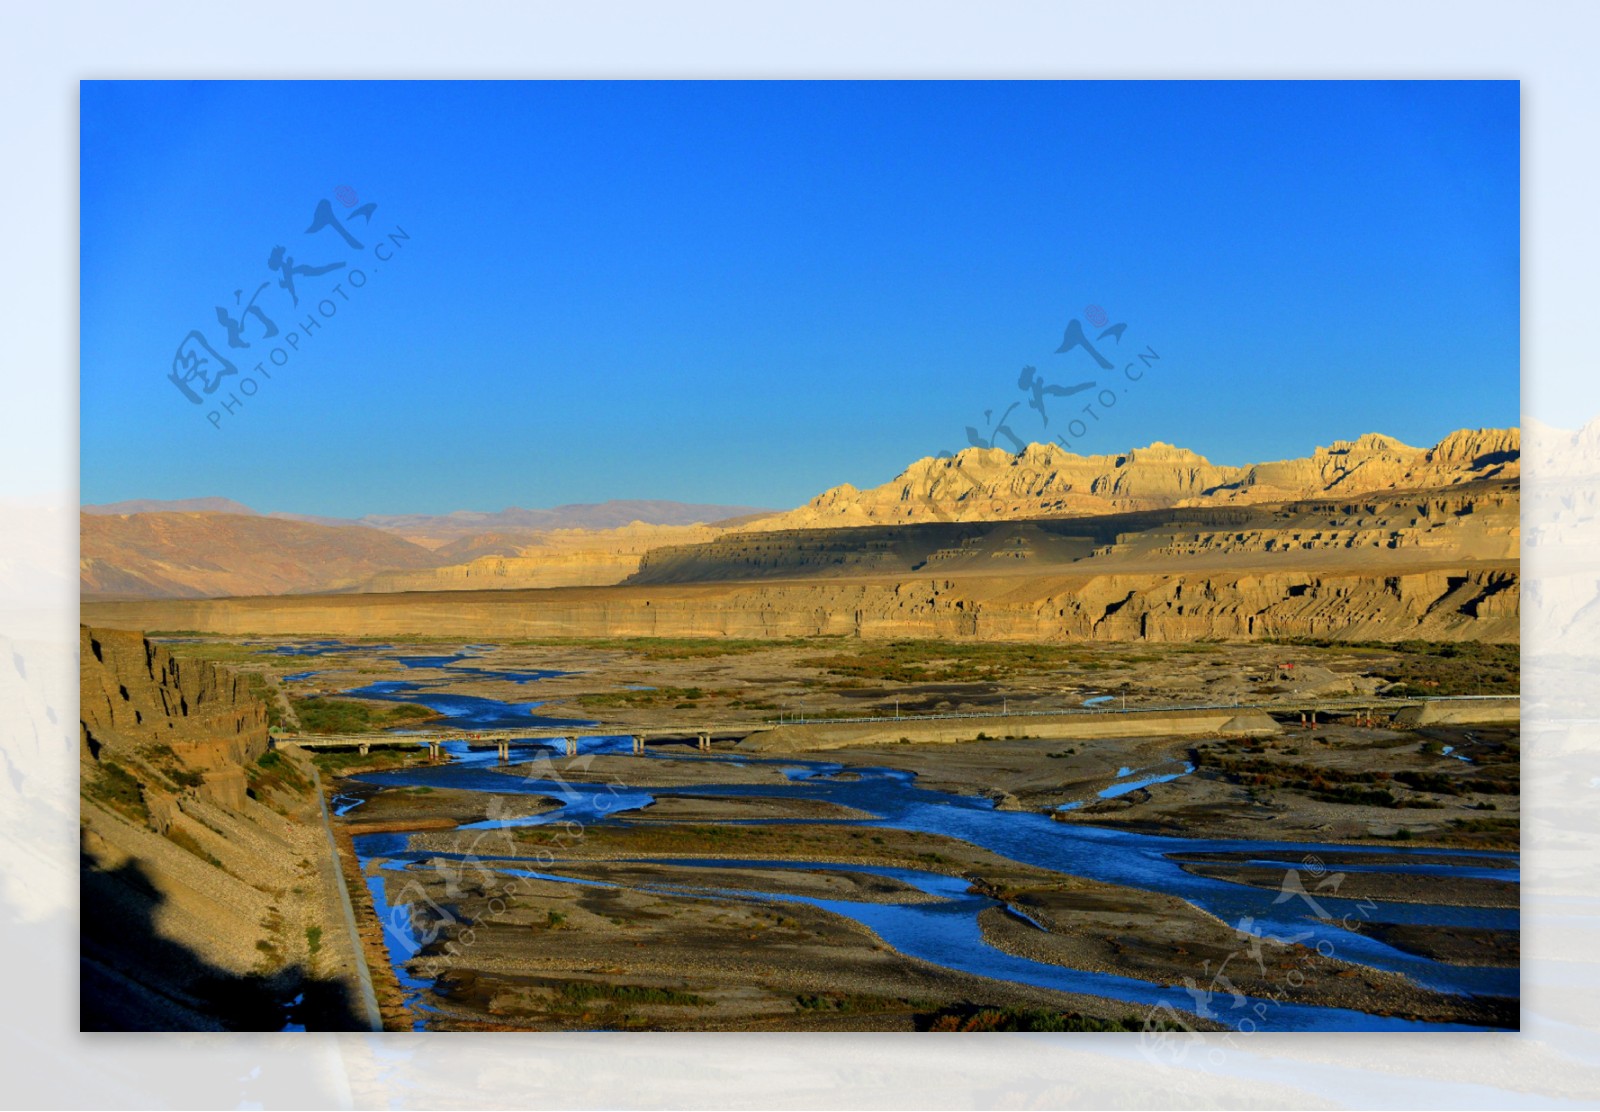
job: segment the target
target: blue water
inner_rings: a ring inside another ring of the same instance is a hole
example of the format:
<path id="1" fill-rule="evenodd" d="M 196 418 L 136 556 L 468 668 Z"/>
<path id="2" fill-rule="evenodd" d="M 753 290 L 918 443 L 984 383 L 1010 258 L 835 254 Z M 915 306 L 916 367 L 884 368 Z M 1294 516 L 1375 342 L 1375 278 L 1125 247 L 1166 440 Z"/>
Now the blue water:
<path id="1" fill-rule="evenodd" d="M 1099 792 L 1101 798 L 1114 798 L 1153 784 L 1169 782 L 1194 772 L 1195 765 L 1186 763 L 1183 769 L 1177 772 L 1147 776 L 1139 779 L 1117 783 Z M 1124 769 L 1118 775 L 1127 775 L 1130 770 Z"/>
<path id="2" fill-rule="evenodd" d="M 412 924 L 411 908 L 409 904 L 399 902 L 392 904 L 388 901 L 384 876 L 373 875 L 366 878 L 374 907 L 387 910 L 379 917 L 385 945 L 402 991 L 405 1003 L 414 1013 L 413 1030 L 425 1030 L 425 1012 L 435 1011 L 426 1003 L 426 990 L 431 987 L 431 980 L 415 977 L 409 972 L 408 963 L 431 940 L 418 937 Z"/>
<path id="3" fill-rule="evenodd" d="M 478 658 L 482 652 L 495 646 L 468 646 L 462 650 L 449 655 L 396 655 L 388 658 L 410 669 L 434 669 L 447 671 L 453 676 L 506 681 L 519 684 L 568 675 L 572 673 L 547 669 L 526 669 L 512 670 L 490 669 L 471 666 L 459 666 L 459 661 Z"/>
<path id="4" fill-rule="evenodd" d="M 797 903 L 822 909 L 859 921 L 896 950 L 949 969 L 1063 991 L 1107 997 L 1148 1008 L 1177 1002 L 1170 987 L 1119 975 L 1081 971 L 1020 957 L 993 947 L 983 937 L 978 914 L 999 904 L 989 897 L 968 893 L 965 880 L 901 869 L 874 869 L 798 861 L 786 866 L 821 871 L 873 872 L 903 880 L 923 892 L 942 897 L 938 902 L 886 903 L 833 899 L 735 889 L 711 889 L 704 894 L 713 897 L 744 897 L 764 902 Z M 1371 1016 L 1357 1011 L 1303 1005 L 1245 997 L 1239 1005 L 1249 1015 L 1263 1015 L 1274 1030 L 1467 1030 L 1472 1028 Z M 738 867 L 735 861 L 667 861 L 677 867 Z M 1231 997 L 1208 1004 L 1214 1018 L 1221 1018 L 1237 1004 Z M 769 862 L 747 862 L 746 868 L 771 867 Z M 658 886 L 657 890 L 673 892 L 675 886 Z"/>
<path id="5" fill-rule="evenodd" d="M 378 651 L 392 649 L 392 645 L 355 644 L 347 643 L 336 640 L 319 640 L 286 645 L 277 645 L 265 651 L 268 655 L 295 656 L 320 656 L 348 652 Z"/>
<path id="6" fill-rule="evenodd" d="M 447 742 L 451 764 L 361 774 L 357 779 L 381 787 L 423 785 L 504 795 L 531 794 L 555 799 L 561 806 L 540 815 L 489 819 L 465 829 L 608 822 L 672 796 L 771 797 L 817 800 L 855 808 L 874 817 L 839 823 L 948 835 L 1022 863 L 1103 882 L 1175 895 L 1235 926 L 1243 945 L 1252 936 L 1311 947 L 1342 960 L 1402 974 L 1416 984 L 1443 992 L 1518 996 L 1517 969 L 1455 966 L 1412 955 L 1338 924 L 1369 921 L 1518 930 L 1518 910 L 1355 900 L 1339 896 L 1329 877 L 1358 871 L 1519 881 L 1518 856 L 1512 853 L 1247 840 L 1181 838 L 1054 821 L 1048 815 L 995 809 L 991 800 L 924 789 L 910 772 L 884 767 L 845 767 L 837 762 L 728 756 L 701 757 L 709 765 L 751 763 L 776 766 L 785 780 L 760 786 L 713 783 L 646 789 L 560 779 L 561 761 L 537 761 L 527 777 L 494 771 L 498 755 Z M 781 867 L 893 875 L 936 901 L 892 904 L 816 899 L 756 890 L 697 889 L 692 884 L 661 886 L 678 894 L 808 904 L 861 922 L 898 951 L 963 972 L 1201 1014 L 1210 1006 L 1223 1023 L 1234 1013 L 1263 1029 L 1376 1030 L 1451 1029 L 1351 1011 L 1274 1001 L 1252 1001 L 1239 1013 L 1232 998 L 1211 999 L 1128 977 L 1071 969 L 1005 954 L 983 941 L 977 915 L 996 901 L 968 892 L 966 881 L 935 873 L 793 861 Z M 421 703 L 446 715 L 438 724 L 467 729 L 514 726 L 592 728 L 590 721 L 537 716 L 538 702 L 512 703 L 440 691 L 421 684 L 385 681 L 348 692 L 362 697 Z M 1185 866 L 1196 853 L 1244 854 L 1248 864 L 1285 869 L 1286 885 L 1270 890 L 1196 875 Z M 360 859 L 397 858 L 402 865 L 450 855 L 409 853 L 406 834 L 373 834 L 354 839 Z M 583 738 L 581 754 L 631 752 L 629 738 Z M 1186 769 L 1116 784 L 1100 793 L 1107 798 L 1193 772 Z M 381 883 L 373 887 L 375 903 L 390 921 L 410 923 L 406 904 L 387 904 Z M 734 868 L 728 861 L 672 860 L 688 877 L 696 867 Z M 391 951 L 401 965 L 412 940 L 396 935 Z M 420 994 L 424 982 L 406 983 L 408 993 Z M 517 871 L 519 857 L 496 867 Z M 562 875 L 567 884 L 597 884 Z M 1194 978 L 1204 985 L 1206 973 L 1197 967 Z M 748 820 L 751 825 L 793 820 Z M 1357 857 L 1352 864 L 1322 864 Z"/>
<path id="7" fill-rule="evenodd" d="M 445 716 L 428 722 L 429 727 L 468 730 L 497 729 L 587 728 L 596 725 L 593 720 L 535 715 L 535 711 L 543 702 L 510 703 L 488 698 L 456 694 L 436 689 L 428 685 L 403 681 L 379 681 L 345 692 L 354 697 L 420 704 Z"/>

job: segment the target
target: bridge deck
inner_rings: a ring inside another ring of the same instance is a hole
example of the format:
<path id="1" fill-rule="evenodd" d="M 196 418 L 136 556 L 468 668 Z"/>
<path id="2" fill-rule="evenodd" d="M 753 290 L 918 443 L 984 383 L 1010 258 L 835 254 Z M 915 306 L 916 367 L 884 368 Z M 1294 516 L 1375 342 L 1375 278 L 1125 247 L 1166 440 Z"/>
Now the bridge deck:
<path id="1" fill-rule="evenodd" d="M 471 748 L 632 736 L 638 744 L 671 742 L 700 743 L 703 749 L 709 741 L 738 740 L 785 725 L 836 725 L 1025 718 L 1047 725 L 1052 719 L 1076 722 L 1092 717 L 1166 716 L 1220 712 L 1283 714 L 1366 713 L 1387 714 L 1414 707 L 1464 705 L 1487 701 L 1521 701 L 1518 695 L 1395 697 L 1372 696 L 1309 697 L 1244 703 L 1138 705 L 1126 708 L 1110 705 L 1039 711 L 972 712 L 926 715 L 827 717 L 796 716 L 779 722 L 733 723 L 672 729 L 564 730 L 447 730 L 402 734 L 274 734 L 274 743 L 320 748 L 437 746 L 446 742 L 466 742 Z"/>

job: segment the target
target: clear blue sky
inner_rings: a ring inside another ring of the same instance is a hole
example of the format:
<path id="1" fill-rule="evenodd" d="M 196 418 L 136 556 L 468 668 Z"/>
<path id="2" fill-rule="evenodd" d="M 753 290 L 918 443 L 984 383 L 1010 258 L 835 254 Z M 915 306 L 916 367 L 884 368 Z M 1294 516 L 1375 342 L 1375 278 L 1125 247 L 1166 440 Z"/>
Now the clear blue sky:
<path id="1" fill-rule="evenodd" d="M 1081 452 L 1112 452 L 1163 439 L 1229 463 L 1300 455 L 1328 441 L 1380 430 L 1423 445 L 1458 427 L 1516 425 L 1519 411 L 1519 93 L 1516 83 L 151 83 L 93 82 L 82 85 L 82 500 L 228 496 L 257 507 L 347 516 L 641 498 L 789 507 L 840 481 L 876 486 L 918 457 L 962 448 L 989 409 L 1026 441 L 1065 437 Z M 1055 355 L 1067 324 L 1093 304 L 1128 330 L 1098 345 L 1118 367 L 1148 345 L 1161 361 L 1132 385 L 1079 351 Z M 193 329 L 237 369 L 196 406 L 169 379 L 177 348 Z M 1024 364 L 1050 383 L 1116 386 L 1119 400 L 1075 437 L 1066 424 L 1095 393 L 1047 399 L 1048 430 L 1017 387 Z M 348 298 L 265 379 L 251 372 L 338 284 Z M 280 335 L 236 311 L 248 349 L 230 349 L 215 310 L 268 283 L 256 301 Z M 338 272 L 296 275 L 297 311 L 267 259 L 281 245 L 299 268 L 346 262 Z M 363 248 L 350 248 L 332 227 L 306 234 L 321 199 Z M 205 417 L 250 377 L 257 389 L 214 427 Z"/>

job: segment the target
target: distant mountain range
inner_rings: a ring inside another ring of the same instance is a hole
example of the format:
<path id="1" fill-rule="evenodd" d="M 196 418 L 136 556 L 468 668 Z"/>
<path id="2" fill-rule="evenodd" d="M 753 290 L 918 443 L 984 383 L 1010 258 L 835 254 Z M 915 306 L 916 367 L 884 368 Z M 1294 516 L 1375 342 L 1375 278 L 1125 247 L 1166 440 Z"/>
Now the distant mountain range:
<path id="1" fill-rule="evenodd" d="M 84 512 L 80 517 L 80 593 L 87 598 L 183 598 L 313 592 L 353 586 L 376 574 L 396 569 L 431 567 L 439 561 L 431 551 L 404 539 L 366 526 L 327 526 L 250 514 L 203 512 L 139 512 L 124 516 Z"/>
<path id="2" fill-rule="evenodd" d="M 1142 510 L 1266 503 L 1447 487 L 1487 479 L 1515 479 L 1520 473 L 1521 447 L 1519 430 L 1459 430 L 1430 448 L 1415 448 L 1378 433 L 1335 443 L 1303 458 L 1241 466 L 1215 465 L 1192 451 L 1160 443 L 1114 455 L 1081 456 L 1036 443 L 1019 453 L 973 447 L 952 457 L 920 459 L 887 484 L 864 491 L 845 483 L 786 513 L 736 506 L 634 500 L 491 512 L 465 511 L 439 515 L 370 515 L 353 521 L 283 513 L 264 515 L 230 499 L 141 500 L 82 507 L 80 589 L 85 598 L 162 598 L 364 590 L 415 590 L 604 585 L 632 575 L 654 546 L 700 544 L 735 533 L 956 521 L 1001 521 L 1093 516 Z"/>
<path id="3" fill-rule="evenodd" d="M 85 504 L 80 507 L 81 513 L 100 516 L 127 515 L 143 513 L 192 512 L 256 515 L 256 511 L 239 502 L 221 497 L 203 497 L 173 500 L 138 499 L 105 504 Z"/>
<path id="4" fill-rule="evenodd" d="M 740 521 L 770 513 L 750 507 L 635 500 L 492 512 L 462 511 L 441 515 L 372 515 L 354 520 L 278 512 L 264 515 L 232 499 L 209 497 L 168 501 L 138 500 L 81 507 L 80 595 L 86 598 L 176 598 L 359 590 L 371 582 L 430 587 L 432 569 L 447 569 L 493 558 L 517 558 L 530 550 L 538 556 L 515 567 L 533 585 L 619 580 L 632 572 L 659 532 L 660 543 L 676 543 L 717 535 L 723 527 L 698 523 Z M 557 573 L 535 566 L 542 562 L 563 565 Z M 466 570 L 443 581 L 465 580 Z"/>
<path id="5" fill-rule="evenodd" d="M 221 496 L 164 501 L 145 499 L 81 506 L 82 513 L 100 516 L 151 513 L 215 513 L 271 517 L 331 526 L 367 526 L 395 533 L 431 539 L 451 538 L 472 533 L 581 529 L 592 530 L 619 528 L 637 522 L 656 525 L 681 525 L 713 523 L 775 512 L 755 507 L 684 503 L 658 500 L 611 500 L 596 504 L 567 504 L 548 509 L 509 508 L 496 512 L 462 510 L 444 514 L 369 515 L 352 519 L 283 512 L 263 514 L 239 502 Z"/>

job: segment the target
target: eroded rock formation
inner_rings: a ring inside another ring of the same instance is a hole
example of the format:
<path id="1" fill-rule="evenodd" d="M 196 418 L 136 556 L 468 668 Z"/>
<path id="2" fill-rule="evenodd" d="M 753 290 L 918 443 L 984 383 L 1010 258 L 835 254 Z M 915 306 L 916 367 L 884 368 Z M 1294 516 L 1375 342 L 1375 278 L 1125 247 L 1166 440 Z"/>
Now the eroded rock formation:
<path id="1" fill-rule="evenodd" d="M 949 457 L 920 459 L 887 484 L 865 491 L 846 484 L 828 490 L 796 510 L 743 525 L 749 531 L 951 520 L 965 521 L 1098 514 L 1167 507 L 1264 502 L 1451 486 L 1468 482 L 1516 477 L 1520 472 L 1520 433 L 1510 430 L 1458 430 L 1428 450 L 1411 447 L 1385 435 L 1371 434 L 1319 448 L 1309 457 L 1237 467 L 1213 464 L 1194 452 L 1159 442 L 1116 455 L 1077 456 L 1053 444 L 1031 444 L 1020 454 L 1001 449 L 970 448 Z"/>
<path id="2" fill-rule="evenodd" d="M 268 711 L 245 677 L 210 663 L 179 659 L 136 632 L 83 627 L 80 632 L 80 813 L 82 933 L 82 1023 L 86 1030 L 280 1030 L 288 1020 L 328 1029 L 360 1026 L 354 1008 L 356 960 L 337 914 L 337 873 L 320 826 L 318 804 L 305 769 L 268 750 Z"/>

